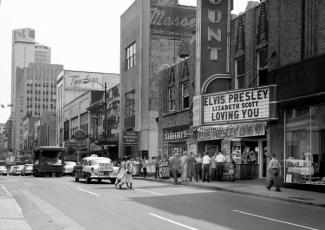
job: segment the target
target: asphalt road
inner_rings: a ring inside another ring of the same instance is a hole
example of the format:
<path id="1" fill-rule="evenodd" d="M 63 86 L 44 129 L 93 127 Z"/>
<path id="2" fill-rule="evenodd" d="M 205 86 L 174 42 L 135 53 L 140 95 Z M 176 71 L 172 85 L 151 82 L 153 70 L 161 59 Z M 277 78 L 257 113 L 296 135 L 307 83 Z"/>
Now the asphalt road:
<path id="1" fill-rule="evenodd" d="M 89 230 L 96 229 L 115 229 L 124 230 L 137 229 L 141 230 L 148 229 L 187 229 L 196 230 L 213 229 L 228 230 L 233 229 L 244 230 L 261 229 L 265 230 L 318 229 L 325 229 L 325 208 L 311 206 L 226 192 L 153 182 L 135 180 L 134 190 L 124 189 L 116 189 L 112 184 L 95 182 L 88 184 L 82 182 L 75 182 L 70 176 L 59 178 L 9 177 L 0 176 L 0 185 L 4 185 L 13 195 L 22 209 L 24 216 L 33 230 L 72 229 L 85 229 Z"/>

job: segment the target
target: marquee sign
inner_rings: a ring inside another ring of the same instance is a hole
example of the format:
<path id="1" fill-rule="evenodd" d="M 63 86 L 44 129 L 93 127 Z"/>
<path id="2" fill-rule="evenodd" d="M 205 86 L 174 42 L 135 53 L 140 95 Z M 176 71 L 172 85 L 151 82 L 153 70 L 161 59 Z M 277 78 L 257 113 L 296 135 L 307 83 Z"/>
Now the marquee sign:
<path id="1" fill-rule="evenodd" d="M 265 135 L 265 132 L 266 122 L 255 122 L 251 123 L 241 123 L 225 125 L 219 125 L 206 127 L 202 127 L 198 129 L 198 141 L 216 140 L 221 139 L 231 139 L 243 137 L 260 136 Z"/>
<path id="2" fill-rule="evenodd" d="M 274 86 L 270 86 L 266 87 L 262 87 L 250 89 L 231 91 L 213 94 L 205 95 L 202 96 L 202 108 L 203 116 L 202 114 L 204 124 L 226 122 L 253 120 L 270 119 L 274 111 L 270 109 L 270 102 L 274 101 L 275 93 Z"/>
<path id="3" fill-rule="evenodd" d="M 138 145 L 138 133 L 135 131 L 123 131 L 123 144 L 126 145 L 134 145 L 132 146 Z"/>

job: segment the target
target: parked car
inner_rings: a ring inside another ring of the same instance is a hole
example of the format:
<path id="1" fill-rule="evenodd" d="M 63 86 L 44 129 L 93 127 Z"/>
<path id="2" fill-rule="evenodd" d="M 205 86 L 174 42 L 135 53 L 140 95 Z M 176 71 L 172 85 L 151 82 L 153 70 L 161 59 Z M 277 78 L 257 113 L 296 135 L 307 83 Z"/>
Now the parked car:
<path id="1" fill-rule="evenodd" d="M 2 165 L 0 167 L 0 175 L 4 175 L 7 176 L 8 174 L 8 172 L 6 166 Z"/>
<path id="2" fill-rule="evenodd" d="M 13 168 L 11 174 L 12 175 L 16 176 L 17 175 L 21 175 L 22 170 L 24 167 L 24 165 L 17 165 L 13 166 Z"/>
<path id="3" fill-rule="evenodd" d="M 94 179 L 100 182 L 104 179 L 109 179 L 112 184 L 114 184 L 118 173 L 119 168 L 114 166 L 110 158 L 103 157 L 99 157 L 96 155 L 91 155 L 90 157 L 86 157 L 82 159 L 81 163 L 75 167 L 75 171 L 74 175 L 76 183 L 80 179 L 85 179 L 87 183 L 89 183 Z"/>
<path id="4" fill-rule="evenodd" d="M 22 170 L 21 174 L 22 176 L 31 175 L 33 174 L 33 164 L 25 164 L 23 169 Z"/>
<path id="5" fill-rule="evenodd" d="M 65 161 L 64 164 L 64 174 L 66 175 L 68 174 L 73 176 L 74 165 L 75 166 L 77 165 L 76 162 L 72 161 Z"/>

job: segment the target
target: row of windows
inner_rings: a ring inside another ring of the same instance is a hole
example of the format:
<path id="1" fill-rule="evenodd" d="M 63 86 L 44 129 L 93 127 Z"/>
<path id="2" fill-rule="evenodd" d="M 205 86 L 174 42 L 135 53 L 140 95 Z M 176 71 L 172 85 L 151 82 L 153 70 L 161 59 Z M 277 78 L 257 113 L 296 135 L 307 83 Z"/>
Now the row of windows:
<path id="1" fill-rule="evenodd" d="M 261 85 L 262 77 L 262 76 L 265 72 L 266 69 L 267 71 L 268 63 L 268 49 L 269 48 L 265 47 L 258 50 L 257 51 L 257 71 L 256 75 L 257 77 L 253 79 L 246 86 L 245 77 L 245 57 L 244 55 L 239 57 L 235 59 L 235 77 L 236 79 L 235 84 L 235 88 L 239 89 L 249 87 L 257 86 Z"/>
<path id="2" fill-rule="evenodd" d="M 48 109 L 50 107 L 52 109 L 56 109 L 56 106 L 52 104 L 49 106 L 44 104 L 42 105 L 43 109 Z M 34 108 L 41 108 L 41 105 L 40 104 L 36 104 L 35 103 Z M 27 104 L 27 108 L 33 108 L 33 105 L 31 104 Z"/>
<path id="3" fill-rule="evenodd" d="M 50 98 L 52 99 L 44 98 L 43 97 L 43 102 L 46 102 L 44 101 L 48 102 L 48 101 L 52 102 L 56 102 L 56 99 Z M 27 102 L 28 104 L 30 100 L 31 103 L 33 100 L 33 98 L 27 98 Z M 35 97 L 35 101 L 41 101 L 41 98 L 39 98 Z"/>
<path id="4" fill-rule="evenodd" d="M 42 85 L 42 84 L 38 83 L 40 84 L 36 83 L 32 84 L 34 83 L 27 83 L 27 87 L 31 87 L 35 86 L 36 87 L 41 87 Z M 44 83 L 43 82 L 43 87 L 52 87 L 53 89 L 54 85 L 53 83 Z"/>
<path id="5" fill-rule="evenodd" d="M 134 90 L 125 94 L 125 103 L 126 101 L 125 108 L 125 116 L 134 116 L 135 114 L 135 92 Z"/>
<path id="6" fill-rule="evenodd" d="M 43 95 L 47 95 L 51 94 L 52 95 L 56 95 L 56 92 L 54 91 L 49 91 L 51 92 L 45 91 L 43 91 Z M 33 94 L 33 90 L 27 90 L 27 94 Z M 35 94 L 41 94 L 41 91 L 35 90 Z"/>
<path id="7" fill-rule="evenodd" d="M 185 109 L 189 108 L 190 104 L 189 106 L 189 81 L 186 81 L 181 83 L 181 96 L 180 94 L 181 102 L 181 109 Z M 168 108 L 169 112 L 175 111 L 176 107 L 176 89 L 175 85 L 168 87 Z"/>

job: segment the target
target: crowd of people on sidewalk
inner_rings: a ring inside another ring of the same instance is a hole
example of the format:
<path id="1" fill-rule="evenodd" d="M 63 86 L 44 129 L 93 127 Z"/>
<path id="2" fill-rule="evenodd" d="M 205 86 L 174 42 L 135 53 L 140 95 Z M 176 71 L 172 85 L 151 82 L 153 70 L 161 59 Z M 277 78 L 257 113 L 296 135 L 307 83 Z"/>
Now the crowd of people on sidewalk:
<path id="1" fill-rule="evenodd" d="M 204 182 L 209 182 L 212 180 L 219 180 L 219 181 L 223 180 L 223 173 L 224 169 L 223 167 L 226 160 L 224 154 L 221 152 L 215 153 L 213 154 L 206 152 L 204 154 L 198 154 L 194 155 L 193 152 L 189 152 L 185 151 L 181 154 L 176 151 L 175 150 L 169 159 L 171 172 L 175 184 L 179 184 L 178 179 L 180 176 L 182 182 L 190 182 L 194 179 L 196 181 L 202 180 Z"/>

